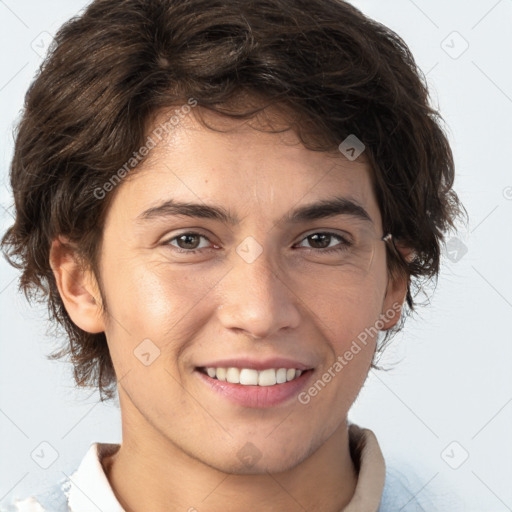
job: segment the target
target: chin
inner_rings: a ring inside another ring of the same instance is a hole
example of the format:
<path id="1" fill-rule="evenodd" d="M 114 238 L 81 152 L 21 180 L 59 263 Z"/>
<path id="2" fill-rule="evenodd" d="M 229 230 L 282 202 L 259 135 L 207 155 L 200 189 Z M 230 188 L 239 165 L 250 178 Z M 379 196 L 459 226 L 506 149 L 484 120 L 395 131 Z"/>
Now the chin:
<path id="1" fill-rule="evenodd" d="M 279 460 L 274 459 L 268 460 L 262 457 L 259 461 L 254 463 L 245 461 L 240 461 L 237 456 L 234 460 L 232 459 L 224 465 L 217 464 L 217 469 L 225 473 L 236 475 L 261 475 L 276 474 L 286 472 L 297 466 L 302 460 L 295 457 L 284 460 L 283 459 Z"/>
<path id="2" fill-rule="evenodd" d="M 225 454 L 224 464 L 219 464 L 220 457 L 215 461 L 217 469 L 225 473 L 241 475 L 265 475 L 269 473 L 273 474 L 285 472 L 294 468 L 306 459 L 309 453 L 305 451 L 304 443 L 299 443 L 297 449 L 292 449 L 286 453 L 283 449 L 283 446 L 272 443 L 268 443 L 262 450 L 258 449 L 255 444 L 248 441 L 238 450 L 234 453 Z"/>

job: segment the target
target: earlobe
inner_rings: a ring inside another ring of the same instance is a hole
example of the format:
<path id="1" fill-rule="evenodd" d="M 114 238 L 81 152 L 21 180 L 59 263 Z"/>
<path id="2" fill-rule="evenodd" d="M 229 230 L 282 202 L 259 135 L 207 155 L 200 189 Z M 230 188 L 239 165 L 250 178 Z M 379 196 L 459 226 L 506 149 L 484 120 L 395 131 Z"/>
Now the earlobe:
<path id="1" fill-rule="evenodd" d="M 383 323 L 383 326 L 381 330 L 388 330 L 395 326 L 399 320 L 401 315 L 403 304 L 405 301 L 407 294 L 407 281 L 404 279 L 399 279 L 399 282 L 393 283 L 391 279 L 390 279 L 381 314 L 381 319 Z"/>
<path id="2" fill-rule="evenodd" d="M 408 289 L 410 278 L 409 276 L 401 276 L 394 279 L 389 277 L 383 304 L 383 309 L 381 313 L 381 317 L 384 324 L 383 328 L 380 330 L 389 330 L 397 324 L 401 316 L 402 308 L 407 296 Z M 411 261 L 414 256 L 414 252 L 412 249 L 396 245 L 397 250 L 399 251 L 402 258 L 407 261 Z"/>
<path id="3" fill-rule="evenodd" d="M 81 329 L 90 333 L 104 332 L 104 322 L 102 318 L 102 303 L 97 282 L 91 270 L 84 270 L 79 263 L 76 253 L 72 245 L 64 237 L 59 237 L 53 240 L 50 251 L 50 263 L 62 301 L 72 321 Z"/>

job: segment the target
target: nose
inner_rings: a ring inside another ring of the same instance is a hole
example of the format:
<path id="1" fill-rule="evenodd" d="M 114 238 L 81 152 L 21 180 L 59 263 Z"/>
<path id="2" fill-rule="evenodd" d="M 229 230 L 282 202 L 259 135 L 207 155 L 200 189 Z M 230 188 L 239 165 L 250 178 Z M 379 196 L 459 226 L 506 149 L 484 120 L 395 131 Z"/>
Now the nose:
<path id="1" fill-rule="evenodd" d="M 218 309 L 219 320 L 226 329 L 242 331 L 254 338 L 264 339 L 272 336 L 282 329 L 298 327 L 300 319 L 300 312 L 298 306 L 300 299 L 292 289 L 291 283 L 287 283 L 285 273 L 267 258 L 264 251 L 255 261 L 249 262 L 240 257 L 235 257 L 233 267 L 223 280 L 221 285 L 222 307 Z"/>

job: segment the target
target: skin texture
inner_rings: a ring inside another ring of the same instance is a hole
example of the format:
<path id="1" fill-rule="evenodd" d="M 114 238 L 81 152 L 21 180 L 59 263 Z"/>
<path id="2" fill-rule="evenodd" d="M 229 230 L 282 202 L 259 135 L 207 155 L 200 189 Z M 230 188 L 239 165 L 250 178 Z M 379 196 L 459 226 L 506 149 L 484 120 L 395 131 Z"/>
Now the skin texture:
<path id="1" fill-rule="evenodd" d="M 295 359 L 315 368 L 309 383 L 320 377 L 363 331 L 405 298 L 406 282 L 388 280 L 384 242 L 372 242 L 372 258 L 362 274 L 360 267 L 336 265 L 338 256 L 306 253 L 316 246 L 304 237 L 323 231 L 342 232 L 352 225 L 374 241 L 382 236 L 381 218 L 364 155 L 351 162 L 340 153 L 330 154 L 305 150 L 291 130 L 274 135 L 255 129 L 261 121 L 234 121 L 209 114 L 209 122 L 230 132 L 218 133 L 201 125 L 191 113 L 180 124 L 117 189 L 104 228 L 100 267 L 102 289 L 92 273 L 80 270 L 73 252 L 54 240 L 50 259 L 66 309 L 77 326 L 89 332 L 105 331 L 118 380 L 123 432 L 122 449 L 104 461 L 105 471 L 119 501 L 127 511 L 198 510 L 202 512 L 251 510 L 312 511 L 335 512 L 350 501 L 358 478 L 348 448 L 347 413 L 365 381 L 375 349 L 376 339 L 369 338 L 368 343 L 306 406 L 294 398 L 269 409 L 240 407 L 210 390 L 197 375 L 196 367 L 223 358 L 244 356 L 259 359 L 277 356 Z M 366 209 L 374 223 L 369 227 L 345 216 L 320 219 L 297 225 L 277 224 L 277 220 L 296 207 L 337 195 L 349 197 Z M 223 206 L 242 221 L 233 227 L 213 219 L 177 217 L 137 224 L 136 217 L 148 208 L 170 199 Z M 261 245 L 262 254 L 250 264 L 237 254 L 236 247 L 250 235 Z M 133 353 L 144 339 L 150 339 L 161 354 L 147 367 Z M 248 468 L 238 453 L 250 441 L 261 457 Z M 190 231 L 207 236 L 179 246 L 177 236 Z M 172 252 L 190 246 L 204 251 L 195 255 Z M 391 327 L 400 319 L 398 314 L 384 322 L 383 330 Z M 101 315 L 102 298 L 107 303 L 109 315 Z"/>

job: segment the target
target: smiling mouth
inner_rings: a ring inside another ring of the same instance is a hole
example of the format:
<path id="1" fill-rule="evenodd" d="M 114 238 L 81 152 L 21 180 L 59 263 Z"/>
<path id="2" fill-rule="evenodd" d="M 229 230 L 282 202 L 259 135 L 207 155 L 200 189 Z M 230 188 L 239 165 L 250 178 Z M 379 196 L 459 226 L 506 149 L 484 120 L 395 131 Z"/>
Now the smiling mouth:
<path id="1" fill-rule="evenodd" d="M 215 380 L 227 382 L 233 384 L 239 384 L 247 386 L 274 386 L 286 383 L 294 380 L 300 377 L 304 373 L 311 371 L 311 369 L 303 370 L 291 368 L 270 368 L 258 371 L 254 369 L 230 367 L 226 368 L 220 367 L 198 367 L 197 370 L 202 373 Z"/>

